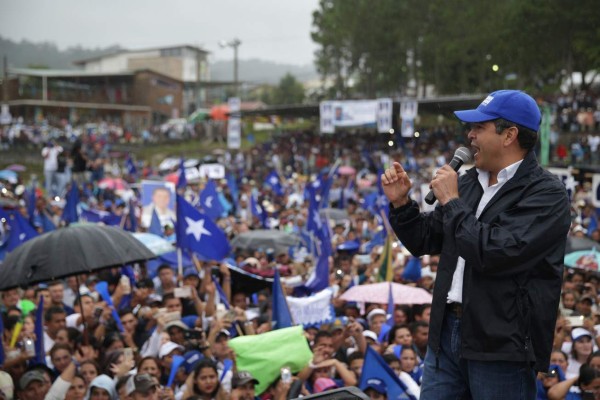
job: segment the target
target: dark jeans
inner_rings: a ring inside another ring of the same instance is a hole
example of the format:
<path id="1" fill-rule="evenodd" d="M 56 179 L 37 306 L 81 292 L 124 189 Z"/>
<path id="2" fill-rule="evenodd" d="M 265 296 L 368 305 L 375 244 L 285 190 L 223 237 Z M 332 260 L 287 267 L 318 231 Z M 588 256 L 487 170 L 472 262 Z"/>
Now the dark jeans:
<path id="1" fill-rule="evenodd" d="M 468 360 L 460 358 L 461 330 L 461 321 L 455 314 L 447 312 L 444 319 L 441 337 L 441 349 L 439 355 L 439 366 L 436 370 L 436 357 L 434 351 L 429 347 L 425 358 L 420 400 L 461 399 L 488 400 L 503 400 L 507 399 L 516 400 L 535 400 L 536 392 L 535 373 L 522 362 L 488 361 L 482 361 Z"/>

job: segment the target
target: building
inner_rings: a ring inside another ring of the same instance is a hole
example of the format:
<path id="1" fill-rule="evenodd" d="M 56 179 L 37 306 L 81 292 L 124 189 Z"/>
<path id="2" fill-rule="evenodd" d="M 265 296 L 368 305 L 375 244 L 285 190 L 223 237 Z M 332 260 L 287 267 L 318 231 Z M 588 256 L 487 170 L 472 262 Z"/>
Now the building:
<path id="1" fill-rule="evenodd" d="M 81 66 L 84 71 L 92 73 L 111 74 L 148 69 L 183 82 L 182 115 L 188 115 L 198 108 L 207 106 L 207 94 L 206 89 L 210 84 L 210 73 L 207 58 L 208 52 L 197 47 L 188 45 L 176 46 L 135 50 L 125 50 L 88 59 L 76 61 L 75 65 Z"/>
<path id="2" fill-rule="evenodd" d="M 30 69 L 13 68 L 7 70 L 7 79 L 3 81 L 2 92 L 13 116 L 19 116 L 28 121 L 47 119 L 51 123 L 64 119 L 73 122 L 89 122 L 101 119 L 117 123 L 138 132 L 143 129 L 180 116 L 183 109 L 184 82 L 149 69 L 143 69 L 110 73 L 89 71 Z"/>

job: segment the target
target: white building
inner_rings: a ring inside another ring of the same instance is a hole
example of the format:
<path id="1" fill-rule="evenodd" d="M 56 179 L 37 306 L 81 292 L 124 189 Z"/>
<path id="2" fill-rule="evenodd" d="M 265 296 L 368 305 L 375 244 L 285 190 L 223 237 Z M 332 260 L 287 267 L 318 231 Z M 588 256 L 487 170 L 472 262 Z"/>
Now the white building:
<path id="1" fill-rule="evenodd" d="M 85 71 L 99 73 L 119 73 L 144 69 L 149 69 L 184 82 L 183 105 L 184 113 L 190 114 L 196 109 L 206 104 L 206 85 L 210 80 L 210 73 L 207 58 L 209 52 L 194 46 L 186 45 L 137 50 L 124 50 L 102 56 L 76 61 L 75 64 L 81 66 Z"/>

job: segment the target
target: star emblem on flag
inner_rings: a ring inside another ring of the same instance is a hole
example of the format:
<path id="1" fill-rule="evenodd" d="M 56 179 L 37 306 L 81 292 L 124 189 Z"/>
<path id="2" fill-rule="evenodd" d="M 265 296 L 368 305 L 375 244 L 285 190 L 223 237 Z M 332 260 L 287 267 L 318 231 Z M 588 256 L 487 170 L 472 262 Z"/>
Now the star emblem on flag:
<path id="1" fill-rule="evenodd" d="M 188 226 L 187 227 L 185 233 L 188 235 L 194 235 L 195 240 L 199 242 L 203 234 L 208 236 L 212 236 L 211 232 L 204 227 L 205 220 L 201 219 L 196 221 L 186 216 L 185 219 Z"/>

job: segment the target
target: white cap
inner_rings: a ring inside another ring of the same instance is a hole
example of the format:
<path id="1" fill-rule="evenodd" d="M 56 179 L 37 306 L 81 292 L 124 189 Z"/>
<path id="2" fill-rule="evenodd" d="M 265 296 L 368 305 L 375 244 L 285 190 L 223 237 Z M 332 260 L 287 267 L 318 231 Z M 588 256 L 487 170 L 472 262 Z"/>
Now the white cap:
<path id="1" fill-rule="evenodd" d="M 381 315 L 386 316 L 387 314 L 385 310 L 378 308 L 376 308 L 372 310 L 367 314 L 367 319 L 369 323 L 370 324 L 373 317 L 377 315 Z"/>
<path id="2" fill-rule="evenodd" d="M 574 342 L 584 336 L 588 336 L 592 339 L 595 337 L 587 330 L 583 328 L 578 327 L 573 329 L 572 330 L 571 335 Z"/>
<path id="3" fill-rule="evenodd" d="M 168 355 L 175 350 L 178 349 L 183 352 L 184 348 L 184 347 L 175 343 L 171 341 L 168 341 L 161 346 L 159 352 L 159 358 L 162 358 Z"/>
<path id="4" fill-rule="evenodd" d="M 364 330 L 363 333 L 362 333 L 365 338 L 369 338 L 375 341 L 375 343 L 379 343 L 378 342 L 377 334 L 374 332 L 370 330 Z"/>

